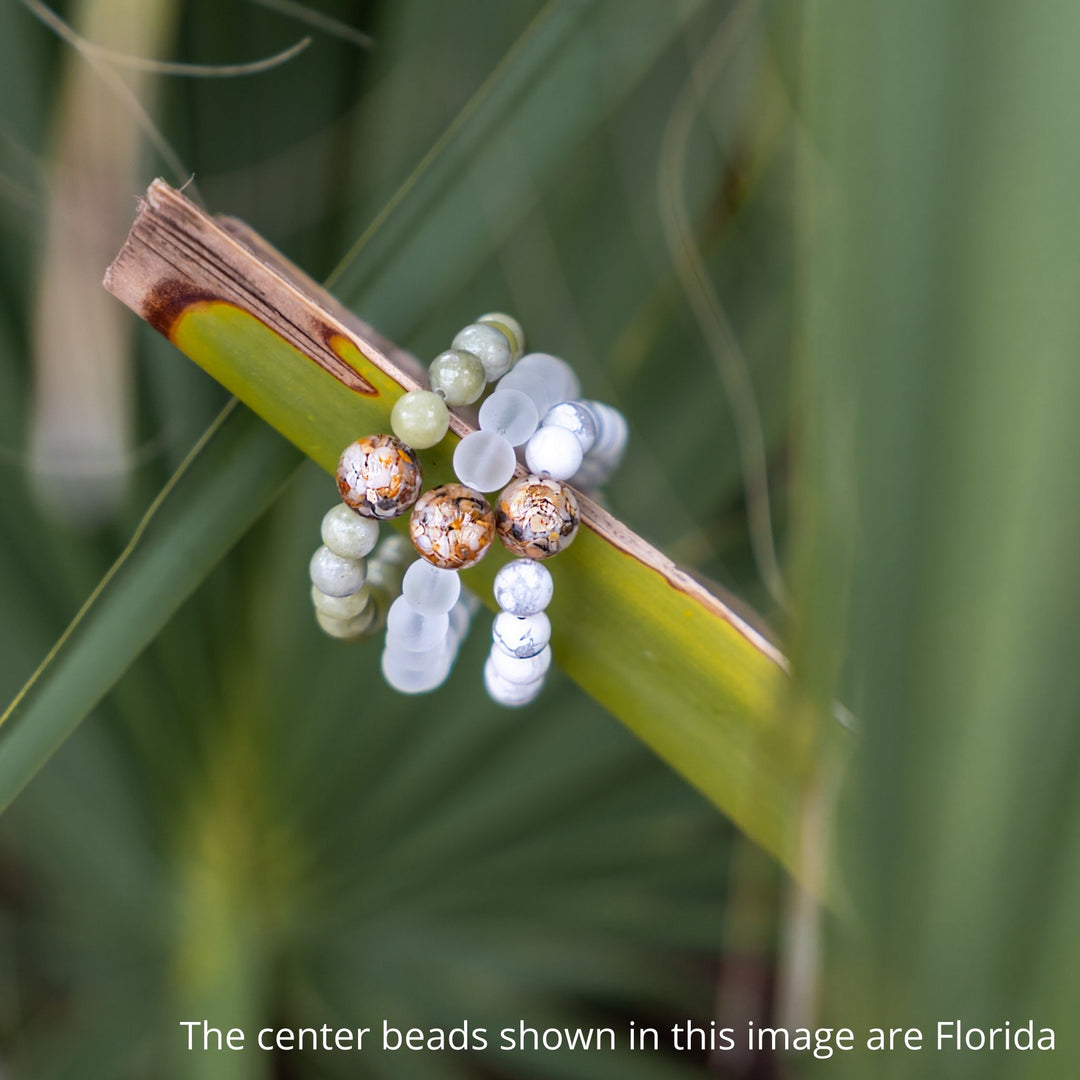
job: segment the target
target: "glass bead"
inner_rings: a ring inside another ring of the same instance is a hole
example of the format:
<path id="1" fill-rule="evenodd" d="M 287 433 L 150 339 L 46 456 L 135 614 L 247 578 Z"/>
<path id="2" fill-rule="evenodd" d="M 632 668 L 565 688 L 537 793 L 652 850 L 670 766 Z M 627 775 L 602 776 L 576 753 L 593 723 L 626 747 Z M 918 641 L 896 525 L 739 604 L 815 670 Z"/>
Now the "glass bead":
<path id="1" fill-rule="evenodd" d="M 493 431 L 482 430 L 473 432 L 460 441 L 453 455 L 453 465 L 455 473 L 462 484 L 482 492 L 497 491 L 507 484 L 513 475 L 517 464 L 514 448 L 507 439 Z"/>
<path id="2" fill-rule="evenodd" d="M 453 339 L 452 348 L 472 353 L 479 358 L 484 367 L 487 382 L 495 381 L 508 371 L 512 362 L 511 343 L 505 332 L 489 324 L 473 323 L 461 330 Z"/>
<path id="3" fill-rule="evenodd" d="M 505 333 L 511 342 L 512 350 L 512 360 L 516 360 L 523 354 L 526 342 L 523 328 L 518 320 L 509 314 L 498 312 L 484 313 L 476 319 L 477 323 L 493 325 Z"/>
<path id="4" fill-rule="evenodd" d="M 580 401 L 561 401 L 552 406 L 545 414 L 540 426 L 565 428 L 573 433 L 580 443 L 583 453 L 587 455 L 595 444 L 597 437 L 597 425 L 593 415 Z"/>
<path id="5" fill-rule="evenodd" d="M 311 588 L 312 602 L 316 610 L 331 618 L 343 620 L 351 619 L 367 611 L 370 606 L 370 582 L 367 582 L 356 591 L 343 597 L 336 597 L 325 593 L 313 584 Z M 374 560 L 369 566 L 369 573 L 374 565 Z"/>
<path id="6" fill-rule="evenodd" d="M 571 544 L 577 533 L 580 517 L 577 499 L 572 489 L 562 482 L 549 477 L 532 475 L 512 482 L 503 490 L 495 501 L 496 530 L 503 545 L 515 555 L 531 559 L 543 559 L 559 553 Z"/>
<path id="7" fill-rule="evenodd" d="M 516 367 L 499 381 L 497 389 L 515 389 L 521 391 L 531 398 L 536 406 L 538 415 L 543 416 L 553 403 L 558 399 L 552 396 L 551 390 L 541 375 L 537 373 L 520 370 Z"/>
<path id="8" fill-rule="evenodd" d="M 463 601 L 466 594 L 463 590 L 462 596 L 449 612 L 449 636 L 458 646 L 467 634 L 471 622 L 472 612 L 469 605 Z"/>
<path id="9" fill-rule="evenodd" d="M 562 427 L 540 427 L 527 443 L 525 451 L 526 464 L 532 473 L 545 474 L 557 480 L 569 480 L 580 468 L 584 458 L 581 445 L 573 433 Z"/>
<path id="10" fill-rule="evenodd" d="M 494 644 L 509 655 L 520 658 L 526 658 L 538 654 L 549 644 L 551 633 L 551 623 L 546 613 L 542 611 L 525 617 L 519 617 L 503 610 L 494 619 L 492 634 Z"/>
<path id="11" fill-rule="evenodd" d="M 480 430 L 496 432 L 514 447 L 526 442 L 539 426 L 538 412 L 532 399 L 522 391 L 500 386 L 481 405 L 479 411 Z"/>
<path id="12" fill-rule="evenodd" d="M 414 609 L 425 615 L 447 614 L 454 607 L 460 594 L 461 584 L 457 571 L 438 568 L 424 559 L 417 559 L 406 570 L 403 580 L 403 595 Z"/>
<path id="13" fill-rule="evenodd" d="M 446 638 L 450 620 L 445 612 L 439 615 L 425 615 L 415 609 L 404 596 L 400 596 L 392 603 L 387 616 L 387 627 L 386 640 L 388 646 L 392 644 L 397 649 L 413 652 L 424 652 L 435 647 Z"/>
<path id="14" fill-rule="evenodd" d="M 416 666 L 409 654 L 399 652 L 388 645 L 384 650 L 381 659 L 381 667 L 384 677 L 389 685 L 400 693 L 413 694 L 430 692 L 438 688 L 447 679 L 452 661 L 452 656 L 447 656 L 444 651 L 433 656 L 431 662 Z"/>
<path id="15" fill-rule="evenodd" d="M 542 679 L 550 666 L 552 658 L 550 646 L 545 646 L 540 652 L 528 657 L 513 656 L 497 646 L 493 646 L 489 656 L 495 671 L 509 682 L 517 684 L 532 683 Z"/>
<path id="16" fill-rule="evenodd" d="M 324 544 L 337 555 L 348 558 L 362 558 L 370 553 L 378 540 L 379 528 L 377 522 L 361 515 L 351 508 L 343 504 L 337 504 L 324 515 L 321 525 L 321 536 Z"/>
<path id="17" fill-rule="evenodd" d="M 628 436 L 628 427 L 625 419 L 619 411 L 602 402 L 590 401 L 583 403 L 593 414 L 597 424 L 597 437 L 590 453 L 596 458 L 615 465 L 624 451 Z"/>
<path id="18" fill-rule="evenodd" d="M 516 684 L 508 681 L 495 670 L 490 656 L 484 666 L 484 681 L 488 694 L 496 703 L 509 707 L 519 707 L 530 703 L 537 697 L 543 686 L 543 678 L 532 683 Z"/>
<path id="19" fill-rule="evenodd" d="M 540 376 L 548 386 L 551 403 L 579 398 L 580 384 L 570 365 L 564 360 L 550 354 L 535 352 L 524 355 L 518 362 L 515 370 Z"/>
<path id="20" fill-rule="evenodd" d="M 364 560 L 344 558 L 334 553 L 324 544 L 317 549 L 310 560 L 309 571 L 312 583 L 322 592 L 332 597 L 343 597 L 354 593 L 363 587 L 366 579 L 365 564 Z"/>
<path id="21" fill-rule="evenodd" d="M 431 362 L 428 371 L 429 388 L 434 392 L 440 393 L 448 405 L 458 407 L 473 403 L 483 394 L 487 381 L 484 365 L 478 356 L 473 353 L 452 348 L 441 353 Z"/>
<path id="22" fill-rule="evenodd" d="M 494 513 L 482 493 L 462 484 L 450 483 L 431 489 L 418 500 L 410 520 L 410 536 L 415 549 L 425 560 L 442 569 L 454 570 L 468 568 L 481 560 L 487 552 L 494 536 Z"/>
<path id="23" fill-rule="evenodd" d="M 363 516 L 382 520 L 399 516 L 409 510 L 419 496 L 422 483 L 422 471 L 415 453 L 411 448 L 393 435 L 379 434 L 365 437 L 348 446 L 341 456 L 337 470 L 337 485 L 343 501 Z"/>
<path id="24" fill-rule="evenodd" d="M 450 421 L 446 402 L 430 390 L 415 390 L 407 393 L 396 401 L 391 412 L 391 426 L 395 435 L 407 445 L 415 449 L 427 449 L 437 444 L 445 435 Z"/>
<path id="25" fill-rule="evenodd" d="M 360 614 L 351 618 L 337 618 L 320 609 L 316 609 L 316 620 L 321 629 L 330 636 L 340 640 L 355 640 L 364 636 L 372 630 L 374 621 L 374 608 L 370 606 Z"/>
<path id="26" fill-rule="evenodd" d="M 518 559 L 501 568 L 496 575 L 494 583 L 494 596 L 501 609 L 517 616 L 528 616 L 543 611 L 551 601 L 553 594 L 553 580 L 549 571 L 540 563 L 527 559 Z"/>

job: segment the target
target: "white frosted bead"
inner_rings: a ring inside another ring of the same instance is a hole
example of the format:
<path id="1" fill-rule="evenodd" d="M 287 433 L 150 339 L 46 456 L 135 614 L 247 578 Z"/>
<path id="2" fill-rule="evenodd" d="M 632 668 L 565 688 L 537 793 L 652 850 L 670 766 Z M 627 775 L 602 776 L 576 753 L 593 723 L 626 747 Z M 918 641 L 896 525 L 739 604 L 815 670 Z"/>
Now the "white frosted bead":
<path id="1" fill-rule="evenodd" d="M 494 432 L 502 436 L 514 447 L 527 441 L 537 428 L 539 423 L 538 409 L 532 399 L 522 391 L 500 386 L 483 402 L 479 410 L 479 423 L 481 430 Z"/>
<path id="2" fill-rule="evenodd" d="M 322 592 L 333 597 L 344 597 L 357 591 L 365 584 L 365 564 L 363 559 L 343 558 L 324 545 L 316 550 L 309 564 L 309 572 L 312 583 Z"/>
<path id="3" fill-rule="evenodd" d="M 378 521 L 362 516 L 344 503 L 332 507 L 324 516 L 321 525 L 321 535 L 323 542 L 334 554 L 347 558 L 362 558 L 370 553 L 376 544 L 379 533 Z"/>
<path id="4" fill-rule="evenodd" d="M 424 664 L 416 664 L 416 654 L 400 652 L 388 645 L 384 650 L 381 659 L 382 672 L 388 684 L 399 692 L 409 694 L 429 692 L 439 687 L 449 675 L 452 659 L 445 649 L 434 650 Z"/>
<path id="5" fill-rule="evenodd" d="M 617 463 L 625 448 L 628 436 L 628 428 L 625 419 L 619 411 L 602 402 L 590 401 L 582 403 L 592 412 L 597 423 L 597 438 L 591 450 L 593 456 L 613 465 Z"/>
<path id="6" fill-rule="evenodd" d="M 351 619 L 368 610 L 370 606 L 370 591 L 369 584 L 367 581 L 360 589 L 353 593 L 343 597 L 333 597 L 323 592 L 316 586 L 312 584 L 311 593 L 312 601 L 316 611 L 320 612 L 331 618 L 338 619 Z"/>
<path id="7" fill-rule="evenodd" d="M 507 484 L 513 475 L 517 463 L 513 447 L 505 438 L 492 431 L 481 430 L 470 434 L 460 441 L 453 455 L 453 468 L 460 482 L 481 492 L 490 492 L 499 490 Z"/>
<path id="8" fill-rule="evenodd" d="M 577 401 L 563 401 L 555 404 L 545 413 L 540 426 L 564 428 L 574 434 L 582 448 L 583 454 L 588 454 L 596 442 L 597 436 L 597 425 L 592 412 L 583 404 Z"/>
<path id="9" fill-rule="evenodd" d="M 435 615 L 425 615 L 414 609 L 405 596 L 400 596 L 392 604 L 387 616 L 386 642 L 388 647 L 393 646 L 395 650 L 423 652 L 433 648 L 445 639 L 449 626 L 449 620 L 446 613 Z"/>
<path id="10" fill-rule="evenodd" d="M 493 643 L 508 655 L 520 658 L 525 658 L 537 655 L 549 644 L 551 633 L 551 623 L 545 612 L 541 611 L 531 615 L 522 617 L 516 616 L 506 611 L 502 611 L 496 617 L 493 624 Z"/>
<path id="11" fill-rule="evenodd" d="M 403 580 L 402 592 L 412 608 L 424 615 L 436 615 L 448 613 L 456 603 L 462 586 L 457 571 L 438 568 L 424 559 L 417 559 L 406 570 Z"/>
<path id="12" fill-rule="evenodd" d="M 525 451 L 526 462 L 531 472 L 545 474 L 557 480 L 569 480 L 580 469 L 584 456 L 581 444 L 573 433 L 564 427 L 540 427 L 527 443 Z"/>
<path id="13" fill-rule="evenodd" d="M 558 398 L 552 396 L 552 391 L 539 373 L 526 371 L 521 371 L 516 367 L 499 381 L 497 389 L 516 389 L 526 394 L 534 402 L 539 416 L 543 415 Z"/>
<path id="14" fill-rule="evenodd" d="M 515 616 L 528 616 L 543 611 L 549 604 L 553 595 L 553 580 L 549 571 L 541 563 L 528 559 L 520 559 L 509 563 L 499 570 L 494 580 L 494 594 L 496 601 L 503 610 Z"/>
<path id="15" fill-rule="evenodd" d="M 546 646 L 537 654 L 527 657 L 514 657 L 494 644 L 490 653 L 490 660 L 495 671 L 506 680 L 516 684 L 531 683 L 542 679 L 551 665 L 552 655 L 550 646 Z"/>
<path id="16" fill-rule="evenodd" d="M 552 403 L 564 400 L 572 400 L 578 398 L 580 391 L 580 384 L 570 365 L 565 361 L 550 354 L 535 352 L 524 355 L 517 363 L 516 370 L 538 375 L 544 380 L 549 389 Z"/>
<path id="17" fill-rule="evenodd" d="M 369 605 L 366 609 L 356 616 L 349 618 L 337 618 L 320 609 L 316 609 L 316 619 L 321 629 L 330 636 L 342 640 L 354 640 L 363 636 L 372 629 L 375 616 L 375 610 L 373 605 Z"/>
<path id="18" fill-rule="evenodd" d="M 524 706 L 536 698 L 543 686 L 543 678 L 532 683 L 516 684 L 507 680 L 494 669 L 490 656 L 484 666 L 484 682 L 489 695 L 496 703 L 510 707 Z"/>
<path id="19" fill-rule="evenodd" d="M 469 352 L 478 357 L 484 366 L 487 381 L 491 382 L 499 378 L 509 370 L 512 362 L 512 348 L 510 340 L 503 331 L 489 324 L 481 323 L 473 323 L 461 330 L 453 339 L 452 348 Z"/>
<path id="20" fill-rule="evenodd" d="M 468 632 L 472 616 L 468 605 L 461 598 L 449 612 L 449 629 L 448 634 L 455 645 L 459 645 Z"/>

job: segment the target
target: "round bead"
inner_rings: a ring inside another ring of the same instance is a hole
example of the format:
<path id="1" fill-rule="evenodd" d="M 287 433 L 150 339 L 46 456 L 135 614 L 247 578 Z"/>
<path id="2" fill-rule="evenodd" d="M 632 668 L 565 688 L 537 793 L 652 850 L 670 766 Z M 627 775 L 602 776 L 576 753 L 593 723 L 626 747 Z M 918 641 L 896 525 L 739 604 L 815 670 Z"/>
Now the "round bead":
<path id="1" fill-rule="evenodd" d="M 523 354 L 526 342 L 523 328 L 518 320 L 509 314 L 498 312 L 491 312 L 480 316 L 476 319 L 477 323 L 492 325 L 503 331 L 511 342 L 512 350 L 512 358 L 515 360 Z"/>
<path id="2" fill-rule="evenodd" d="M 316 609 L 316 619 L 321 629 L 330 636 L 342 640 L 354 640 L 367 634 L 373 627 L 375 616 L 375 609 L 370 604 L 363 612 L 350 618 L 341 618 L 335 617 L 320 609 Z"/>
<path id="3" fill-rule="evenodd" d="M 412 652 L 421 652 L 434 648 L 446 638 L 449 625 L 448 614 L 426 615 L 413 608 L 406 597 L 400 596 L 392 604 L 387 616 L 387 631 L 386 640 L 388 646 L 392 644 L 394 648 Z"/>
<path id="4" fill-rule="evenodd" d="M 517 616 L 530 616 L 542 611 L 548 606 L 553 595 L 553 582 L 550 572 L 540 563 L 527 559 L 518 559 L 501 568 L 495 577 L 494 594 L 496 601 L 503 610 Z"/>
<path id="5" fill-rule="evenodd" d="M 325 593 L 313 584 L 311 590 L 311 598 L 316 611 L 334 619 L 348 620 L 368 611 L 370 607 L 370 588 L 367 581 L 360 589 L 343 597 L 336 597 Z M 369 568 L 374 568 L 374 560 Z"/>
<path id="6" fill-rule="evenodd" d="M 580 384 L 570 365 L 562 359 L 546 353 L 529 353 L 521 358 L 516 366 L 517 370 L 537 375 L 543 379 L 549 388 L 552 403 L 564 400 L 574 400 L 580 395 Z"/>
<path id="7" fill-rule="evenodd" d="M 375 553 L 375 558 L 388 564 L 396 566 L 402 571 L 407 563 L 411 562 L 414 556 L 414 550 L 408 538 L 397 533 L 390 533 L 379 545 Z"/>
<path id="8" fill-rule="evenodd" d="M 491 649 L 490 658 L 494 670 L 507 681 L 516 684 L 531 683 L 542 680 L 551 664 L 552 656 L 550 646 L 546 646 L 537 654 L 527 657 L 515 657 L 496 646 Z"/>
<path id="9" fill-rule="evenodd" d="M 522 391 L 500 386 L 483 403 L 479 410 L 480 430 L 496 432 L 513 446 L 521 445 L 531 437 L 539 425 L 538 411 L 532 399 Z"/>
<path id="10" fill-rule="evenodd" d="M 362 558 L 371 552 L 378 539 L 379 527 L 376 521 L 362 516 L 351 508 L 343 504 L 337 504 L 324 515 L 321 525 L 321 536 L 324 544 L 337 555 L 348 558 Z"/>
<path id="11" fill-rule="evenodd" d="M 445 436 L 448 427 L 449 417 L 447 406 L 441 397 L 429 390 L 415 390 L 407 393 L 395 402 L 391 414 L 391 426 L 396 436 L 413 449 L 425 449 L 435 445 Z"/>
<path id="12" fill-rule="evenodd" d="M 461 483 L 482 492 L 496 491 L 506 485 L 513 475 L 517 462 L 513 447 L 507 439 L 493 431 L 474 431 L 460 441 L 453 455 L 453 468 Z"/>
<path id="13" fill-rule="evenodd" d="M 442 569 L 465 569 L 480 561 L 487 552 L 494 535 L 494 514 L 482 493 L 462 484 L 450 483 L 432 489 L 423 495 L 415 506 L 410 522 L 410 536 L 416 550 L 425 560 Z"/>
<path id="14" fill-rule="evenodd" d="M 313 584 L 322 592 L 332 597 L 344 597 L 356 592 L 365 584 L 365 564 L 363 560 L 344 558 L 334 553 L 325 545 L 318 548 L 312 557 L 309 566 L 310 577 Z"/>
<path id="15" fill-rule="evenodd" d="M 624 451 L 628 436 L 628 427 L 625 419 L 619 411 L 602 402 L 589 401 L 583 403 L 592 413 L 596 421 L 597 431 L 596 441 L 591 450 L 592 455 L 614 466 L 618 461 Z"/>
<path id="16" fill-rule="evenodd" d="M 541 611 L 529 616 L 519 617 L 503 610 L 494 619 L 492 634 L 494 644 L 509 655 L 520 658 L 527 658 L 539 653 L 549 644 L 551 632 L 551 623 L 546 613 Z"/>
<path id="17" fill-rule="evenodd" d="M 582 464 L 584 457 L 581 445 L 573 433 L 563 427 L 540 427 L 526 445 L 525 453 L 526 463 L 533 473 L 546 474 L 557 480 L 569 480 L 578 470 Z"/>
<path id="18" fill-rule="evenodd" d="M 485 370 L 485 375 L 488 382 L 496 380 L 508 371 L 512 363 L 511 342 L 505 332 L 489 324 L 473 323 L 461 330 L 453 339 L 452 348 L 472 353 L 479 358 Z"/>
<path id="19" fill-rule="evenodd" d="M 580 519 L 578 503 L 573 490 L 559 480 L 533 475 L 513 482 L 501 492 L 495 503 L 496 528 L 503 545 L 516 555 L 530 559 L 543 559 L 556 554 L 570 545 L 576 535 Z"/>
<path id="20" fill-rule="evenodd" d="M 456 407 L 471 404 L 481 396 L 487 383 L 486 373 L 482 361 L 474 353 L 456 349 L 441 352 L 431 363 L 428 370 L 428 380 L 431 391 L 442 395 L 448 405 Z"/>
<path id="21" fill-rule="evenodd" d="M 415 502 L 421 490 L 422 472 L 415 452 L 393 435 L 377 434 L 360 439 L 347 447 L 341 456 L 337 470 L 337 485 L 343 501 L 363 516 L 378 519 L 389 519 L 405 513 Z"/>
<path id="22" fill-rule="evenodd" d="M 434 650 L 429 662 L 416 665 L 408 653 L 401 653 L 389 646 L 384 649 L 381 659 L 381 666 L 384 677 L 391 687 L 401 693 L 411 694 L 426 693 L 438 688 L 445 680 L 449 672 L 453 657 L 444 650 Z"/>
<path id="23" fill-rule="evenodd" d="M 552 396 L 551 390 L 541 375 L 537 373 L 519 369 L 516 367 L 499 381 L 498 389 L 515 389 L 524 393 L 532 399 L 538 411 L 538 415 L 543 416 L 553 403 L 559 399 Z"/>
<path id="24" fill-rule="evenodd" d="M 484 666 L 484 682 L 489 695 L 496 703 L 510 707 L 519 707 L 528 704 L 536 698 L 543 686 L 543 678 L 532 683 L 516 684 L 508 681 L 495 670 L 490 656 Z"/>
<path id="25" fill-rule="evenodd" d="M 578 440 L 584 454 L 588 454 L 595 444 L 597 437 L 597 426 L 593 414 L 582 403 L 575 401 L 561 401 L 552 406 L 542 418 L 541 427 L 560 427 L 569 430 Z"/>
<path id="26" fill-rule="evenodd" d="M 472 616 L 469 604 L 465 602 L 465 592 L 449 612 L 449 635 L 456 645 L 461 643 L 468 631 Z"/>
<path id="27" fill-rule="evenodd" d="M 403 595 L 414 609 L 425 615 L 447 614 L 454 606 L 460 594 L 461 584 L 457 571 L 441 569 L 422 559 L 417 559 L 406 570 L 403 580 Z"/>

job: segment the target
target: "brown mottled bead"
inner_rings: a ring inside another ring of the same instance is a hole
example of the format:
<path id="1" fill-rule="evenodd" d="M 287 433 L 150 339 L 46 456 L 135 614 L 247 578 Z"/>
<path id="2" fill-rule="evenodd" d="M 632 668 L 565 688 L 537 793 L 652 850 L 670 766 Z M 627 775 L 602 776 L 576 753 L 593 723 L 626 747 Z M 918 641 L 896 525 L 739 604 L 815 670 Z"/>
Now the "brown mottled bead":
<path id="1" fill-rule="evenodd" d="M 342 454 L 337 469 L 337 484 L 342 500 L 363 516 L 383 520 L 397 517 L 409 510 L 418 498 L 422 483 L 421 467 L 414 451 L 394 435 L 377 434 L 364 437 L 351 444 Z"/>
<path id="2" fill-rule="evenodd" d="M 458 483 L 448 483 L 430 490 L 417 501 L 410 520 L 410 536 L 417 551 L 425 560 L 442 569 L 465 569 L 479 562 L 487 552 L 494 537 L 495 527 L 494 514 L 484 495 L 477 490 Z"/>
<path id="3" fill-rule="evenodd" d="M 503 545 L 517 556 L 533 559 L 545 559 L 567 548 L 575 537 L 580 519 L 578 503 L 573 490 L 561 481 L 545 476 L 531 475 L 510 483 L 497 498 L 495 508 L 497 530 Z"/>

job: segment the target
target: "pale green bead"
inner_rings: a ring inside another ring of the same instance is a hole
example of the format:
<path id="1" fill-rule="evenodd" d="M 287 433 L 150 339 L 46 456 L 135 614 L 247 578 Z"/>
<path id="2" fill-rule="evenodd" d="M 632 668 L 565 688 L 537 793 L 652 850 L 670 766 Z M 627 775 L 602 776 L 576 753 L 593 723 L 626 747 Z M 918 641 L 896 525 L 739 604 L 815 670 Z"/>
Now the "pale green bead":
<path id="1" fill-rule="evenodd" d="M 490 312 L 477 317 L 476 322 L 494 326 L 501 330 L 507 337 L 511 344 L 512 358 L 516 361 L 524 352 L 526 342 L 524 332 L 520 322 L 511 315 L 501 312 Z"/>
<path id="2" fill-rule="evenodd" d="M 439 396 L 429 390 L 415 390 L 404 395 L 394 405 L 391 414 L 391 427 L 398 439 L 415 449 L 424 449 L 436 445 L 445 435 L 448 428 L 449 416 L 446 404 Z"/>
<path id="3" fill-rule="evenodd" d="M 448 405 L 457 407 L 473 403 L 480 397 L 486 386 L 486 373 L 482 362 L 475 354 L 462 350 L 451 349 L 440 353 L 429 366 L 428 376 L 430 389 L 441 394 Z"/>
<path id="4" fill-rule="evenodd" d="M 359 615 L 348 619 L 340 619 L 331 616 L 316 608 L 316 619 L 321 629 L 330 636 L 343 640 L 354 640 L 365 635 L 372 629 L 375 616 L 375 609 L 370 604 L 367 609 Z"/>
<path id="5" fill-rule="evenodd" d="M 313 585 L 311 591 L 312 602 L 316 610 L 332 618 L 344 620 L 352 619 L 368 611 L 370 607 L 370 587 L 366 582 L 359 590 L 344 597 L 333 597 L 323 592 Z"/>

